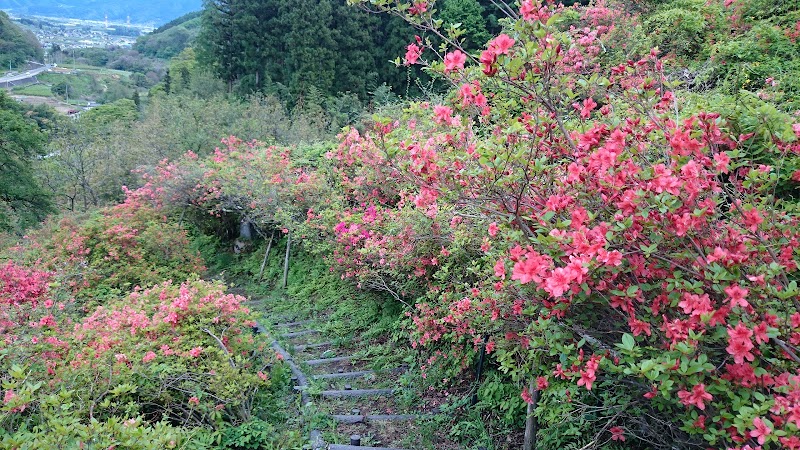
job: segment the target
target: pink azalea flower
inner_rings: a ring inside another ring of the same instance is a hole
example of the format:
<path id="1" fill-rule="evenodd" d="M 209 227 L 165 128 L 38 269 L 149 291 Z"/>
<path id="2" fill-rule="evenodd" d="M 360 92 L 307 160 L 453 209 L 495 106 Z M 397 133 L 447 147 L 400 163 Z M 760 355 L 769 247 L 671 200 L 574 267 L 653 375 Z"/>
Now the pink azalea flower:
<path id="1" fill-rule="evenodd" d="M 495 54 L 508 54 L 510 49 L 515 44 L 515 40 L 506 34 L 500 34 L 490 43 L 489 48 L 494 51 Z"/>
<path id="2" fill-rule="evenodd" d="M 463 69 L 466 61 L 466 55 L 458 49 L 453 52 L 447 53 L 444 58 L 445 68 L 445 74 L 455 70 L 459 70 Z"/>
<path id="3" fill-rule="evenodd" d="M 756 417 L 753 421 L 754 429 L 749 432 L 751 438 L 756 438 L 759 444 L 762 445 L 766 442 L 766 438 L 772 431 L 760 417 Z"/>
<path id="4" fill-rule="evenodd" d="M 411 65 L 416 64 L 421 56 L 422 50 L 418 45 L 412 43 L 407 46 L 407 51 L 405 55 L 405 65 Z"/>
<path id="5" fill-rule="evenodd" d="M 488 232 L 490 236 L 495 237 L 498 233 L 499 228 L 496 222 L 492 222 L 489 226 L 488 228 Z"/>
<path id="6" fill-rule="evenodd" d="M 612 434 L 611 440 L 617 441 L 624 442 L 626 439 L 624 433 L 624 428 L 617 426 L 613 427 L 612 426 L 609 430 Z"/>
<path id="7" fill-rule="evenodd" d="M 709 401 L 713 399 L 713 396 L 705 391 L 705 385 L 701 383 L 693 387 L 691 392 L 684 390 L 678 391 L 678 396 L 681 402 L 682 403 L 687 406 L 693 405 L 697 407 L 701 410 L 705 410 L 705 401 Z"/>

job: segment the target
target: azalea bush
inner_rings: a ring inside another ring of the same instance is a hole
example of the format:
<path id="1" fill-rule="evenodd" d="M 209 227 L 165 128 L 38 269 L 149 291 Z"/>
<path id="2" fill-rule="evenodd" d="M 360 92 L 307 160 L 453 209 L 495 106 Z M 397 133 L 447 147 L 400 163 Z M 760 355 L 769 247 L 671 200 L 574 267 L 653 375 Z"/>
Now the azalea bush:
<path id="1" fill-rule="evenodd" d="M 548 427 L 570 422 L 596 445 L 622 440 L 653 447 L 798 447 L 798 369 L 797 207 L 774 197 L 777 168 L 752 161 L 745 149 L 750 136 L 733 134 L 718 113 L 684 113 L 657 51 L 611 68 L 602 64 L 603 30 L 562 25 L 564 9 L 523 1 L 516 19 L 477 56 L 465 54 L 453 38 L 445 53 L 422 38 L 409 44 L 405 63 L 426 65 L 455 85 L 450 102 L 418 105 L 399 120 L 380 122 L 365 136 L 351 130 L 333 155 L 349 208 L 325 225 L 331 234 L 334 266 L 413 305 L 414 343 L 440 349 L 429 361 L 449 359 L 454 367 L 467 367 L 472 353 L 462 345 L 476 345 L 488 335 L 486 348 L 501 370 L 523 387 L 522 399 L 537 402 L 537 414 Z M 411 9 L 371 0 L 368 6 L 404 15 L 410 22 L 436 32 L 431 4 Z M 777 159 L 800 152 L 796 135 L 772 136 L 771 144 L 782 150 Z M 425 295 L 404 288 L 412 278 Z M 544 438 L 559 430 L 544 428 Z"/>
<path id="2" fill-rule="evenodd" d="M 191 248 L 187 233 L 178 224 L 170 222 L 153 208 L 130 198 L 125 202 L 116 206 L 100 210 L 88 216 L 67 217 L 49 219 L 40 230 L 31 233 L 19 244 L 4 252 L 14 259 L 54 274 L 54 281 L 62 284 L 82 301 L 93 299 L 100 301 L 105 297 L 123 295 L 137 286 L 147 287 L 168 279 L 182 280 L 194 273 L 203 273 L 205 269 L 203 262 L 196 251 Z"/>
<path id="3" fill-rule="evenodd" d="M 0 374 L 4 395 L 0 410 L 0 433 L 4 443 L 14 448 L 33 439 L 70 446 L 93 445 L 115 439 L 121 444 L 138 437 L 162 443 L 162 448 L 174 448 L 189 438 L 191 429 L 221 430 L 253 420 L 257 412 L 275 402 L 271 386 L 273 379 L 280 385 L 286 381 L 283 369 L 268 343 L 251 333 L 254 323 L 242 297 L 225 293 L 225 285 L 192 279 L 180 284 L 167 281 L 148 289 L 137 289 L 126 296 L 109 300 L 86 316 L 76 312 L 69 301 L 53 302 L 58 293 L 48 291 L 46 284 L 53 274 L 23 269 L 10 263 L 6 267 L 11 274 L 0 281 L 0 298 L 3 304 L 0 332 L 5 344 L 0 356 Z M 44 435 L 54 428 L 59 431 L 50 440 Z M 19 273 L 27 275 L 25 282 L 20 281 Z"/>
<path id="4" fill-rule="evenodd" d="M 266 238 L 273 229 L 288 233 L 297 222 L 302 222 L 311 207 L 326 202 L 326 186 L 313 168 L 314 160 L 319 159 L 324 150 L 323 146 L 308 146 L 293 148 L 270 146 L 257 141 L 245 142 L 232 136 L 222 140 L 223 146 L 216 148 L 212 155 L 202 159 L 191 151 L 174 161 L 165 160 L 151 170 L 142 174 L 145 185 L 128 193 L 129 197 L 140 203 L 149 205 L 159 211 L 190 219 L 194 225 L 204 229 L 214 228 L 213 221 L 230 221 L 238 229 L 239 223 L 245 222 L 254 226 L 257 233 Z"/>
<path id="5" fill-rule="evenodd" d="M 800 150 L 800 126 L 788 114 L 766 107 L 756 112 L 707 111 L 715 102 L 689 101 L 659 50 L 632 51 L 630 60 L 620 60 L 613 5 L 567 8 L 525 0 L 511 13 L 503 31 L 478 54 L 462 49 L 458 30 L 438 28 L 435 3 L 364 0 L 353 3 L 401 16 L 436 39 L 418 37 L 408 43 L 402 64 L 418 65 L 452 87 L 445 99 L 411 104 L 400 114 L 376 118 L 366 130 L 347 129 L 315 168 L 289 150 L 231 141 L 211 158 L 165 162 L 136 194 L 167 211 L 175 198 L 217 216 L 232 212 L 303 236 L 306 248 L 326 257 L 332 271 L 362 287 L 380 291 L 404 306 L 411 345 L 419 350 L 421 368 L 436 386 L 463 378 L 483 345 L 494 372 L 509 385 L 482 391 L 519 393 L 498 403 L 509 423 L 527 404 L 533 405 L 541 446 L 599 448 L 616 444 L 639 448 L 800 448 L 800 312 L 798 308 L 798 205 L 792 200 L 800 175 L 795 166 Z M 697 10 L 729 11 L 729 4 L 713 2 Z M 691 33 L 703 33 L 707 25 L 689 25 Z"/>

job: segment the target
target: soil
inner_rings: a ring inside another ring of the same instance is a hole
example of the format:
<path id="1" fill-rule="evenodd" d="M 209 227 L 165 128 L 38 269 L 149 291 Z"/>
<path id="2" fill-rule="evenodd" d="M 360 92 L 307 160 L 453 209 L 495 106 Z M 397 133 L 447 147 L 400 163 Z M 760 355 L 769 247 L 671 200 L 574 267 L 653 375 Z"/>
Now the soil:
<path id="1" fill-rule="evenodd" d="M 67 114 L 70 111 L 80 109 L 73 105 L 68 105 L 53 98 L 37 96 L 19 95 L 11 95 L 11 97 L 18 101 L 24 102 L 36 106 L 36 105 L 45 104 L 51 106 L 57 111 L 63 114 Z"/>

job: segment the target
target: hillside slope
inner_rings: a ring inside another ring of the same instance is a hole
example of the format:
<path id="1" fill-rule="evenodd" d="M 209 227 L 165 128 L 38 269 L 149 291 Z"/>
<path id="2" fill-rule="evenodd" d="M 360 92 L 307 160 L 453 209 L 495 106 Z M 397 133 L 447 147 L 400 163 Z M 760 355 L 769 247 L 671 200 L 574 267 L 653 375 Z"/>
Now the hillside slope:
<path id="1" fill-rule="evenodd" d="M 40 44 L 34 35 L 28 31 L 24 30 L 10 20 L 6 13 L 0 11 L 0 68 L 19 65 L 23 63 L 27 60 L 42 60 L 43 54 Z"/>
<path id="2" fill-rule="evenodd" d="M 184 49 L 192 44 L 199 33 L 201 24 L 200 11 L 196 11 L 184 15 L 160 27 L 150 34 L 139 37 L 134 47 L 136 51 L 147 56 L 166 59 L 172 58 L 177 55 Z"/>

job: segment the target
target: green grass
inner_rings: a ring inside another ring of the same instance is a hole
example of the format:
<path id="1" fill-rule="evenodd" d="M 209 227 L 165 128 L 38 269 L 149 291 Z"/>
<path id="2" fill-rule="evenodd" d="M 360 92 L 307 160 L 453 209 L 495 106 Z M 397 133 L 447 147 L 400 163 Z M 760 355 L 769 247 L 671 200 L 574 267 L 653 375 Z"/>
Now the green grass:
<path id="1" fill-rule="evenodd" d="M 51 87 L 46 85 L 40 84 L 33 84 L 35 85 L 30 85 L 12 88 L 13 93 L 21 95 L 37 96 L 48 97 L 52 97 Z"/>
<path id="2" fill-rule="evenodd" d="M 43 83 L 51 85 L 55 85 L 65 81 L 70 87 L 70 97 L 75 98 L 84 96 L 88 96 L 94 93 L 101 91 L 100 83 L 95 78 L 88 74 L 71 74 L 47 73 L 39 76 L 39 80 Z"/>
<path id="3" fill-rule="evenodd" d="M 104 67 L 100 67 L 83 64 L 64 64 L 59 67 L 70 69 L 76 69 L 82 72 L 96 73 L 102 75 L 116 75 L 127 78 L 131 75 L 131 72 L 127 71 L 106 68 Z"/>
<path id="4" fill-rule="evenodd" d="M 48 88 L 63 82 L 68 83 L 70 87 L 69 94 L 70 98 L 103 102 L 104 95 L 109 89 L 131 89 L 128 80 L 130 73 L 128 72 L 88 66 L 90 68 L 82 69 L 76 73 L 70 74 L 51 72 L 39 75 L 39 81 Z M 49 92 L 47 96 L 53 96 Z"/>

